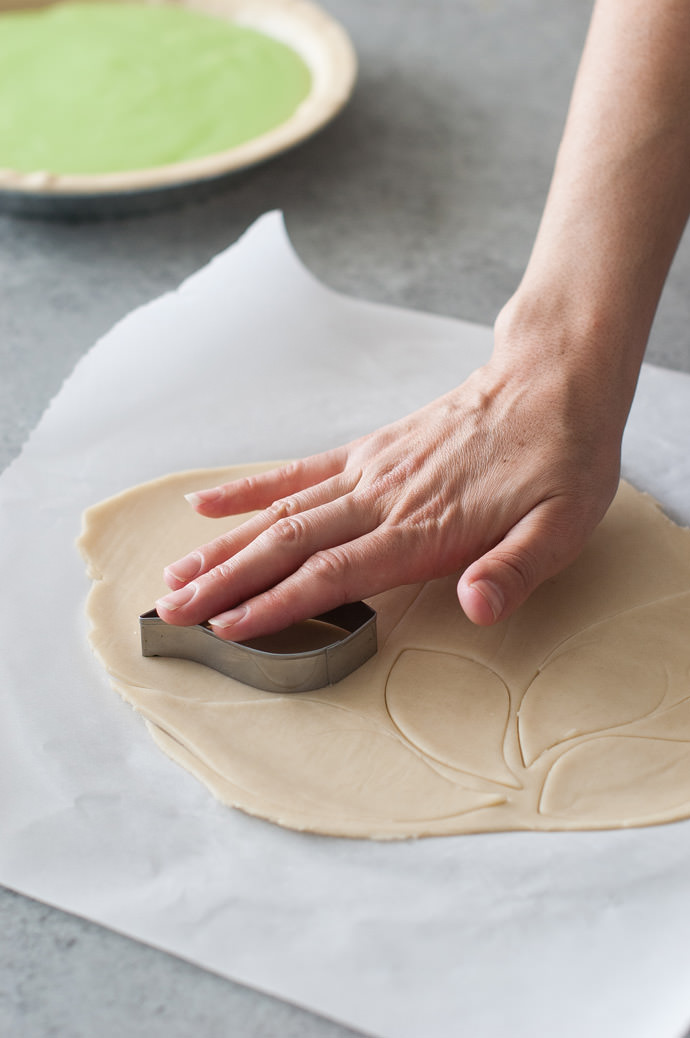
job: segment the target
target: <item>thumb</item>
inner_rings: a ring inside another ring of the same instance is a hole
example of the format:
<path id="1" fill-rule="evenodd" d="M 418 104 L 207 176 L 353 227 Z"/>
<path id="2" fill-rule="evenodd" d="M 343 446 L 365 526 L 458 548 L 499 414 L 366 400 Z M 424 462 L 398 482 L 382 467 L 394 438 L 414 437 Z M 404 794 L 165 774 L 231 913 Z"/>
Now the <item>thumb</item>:
<path id="1" fill-rule="evenodd" d="M 521 519 L 500 542 L 468 567 L 460 579 L 457 589 L 460 605 L 469 619 L 477 625 L 490 625 L 511 615 L 542 582 L 558 573 L 577 557 L 591 531 L 579 529 L 562 502 L 548 501 L 537 507 Z"/>

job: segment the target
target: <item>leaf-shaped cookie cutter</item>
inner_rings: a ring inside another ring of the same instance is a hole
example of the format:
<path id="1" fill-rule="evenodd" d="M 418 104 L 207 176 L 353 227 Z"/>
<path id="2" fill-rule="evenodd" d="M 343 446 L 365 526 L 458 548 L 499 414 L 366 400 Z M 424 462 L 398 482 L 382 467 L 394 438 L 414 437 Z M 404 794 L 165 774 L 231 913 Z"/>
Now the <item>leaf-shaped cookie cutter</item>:
<path id="1" fill-rule="evenodd" d="M 280 693 L 308 691 L 336 683 L 356 669 L 374 655 L 377 649 L 376 612 L 363 601 L 342 605 L 313 619 L 343 629 L 345 635 L 322 647 L 299 652 L 275 652 L 257 648 L 251 645 L 220 639 L 207 625 L 177 626 L 168 624 L 161 619 L 154 608 L 139 616 L 142 652 L 144 657 L 159 656 L 187 659 L 212 668 L 229 677 L 262 690 Z"/>

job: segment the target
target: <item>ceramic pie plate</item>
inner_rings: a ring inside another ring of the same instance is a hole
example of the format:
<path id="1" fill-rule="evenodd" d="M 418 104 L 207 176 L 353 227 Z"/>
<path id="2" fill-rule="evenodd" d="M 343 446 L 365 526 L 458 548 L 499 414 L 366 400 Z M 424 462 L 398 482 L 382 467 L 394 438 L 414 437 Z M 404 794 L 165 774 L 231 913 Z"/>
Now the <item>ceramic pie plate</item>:
<path id="1" fill-rule="evenodd" d="M 182 196 L 198 193 L 231 175 L 263 162 L 298 144 L 315 133 L 335 117 L 349 99 L 356 79 L 357 63 L 353 46 L 344 28 L 321 8 L 308 0 L 163 0 L 201 13 L 254 29 L 291 47 L 305 62 L 311 74 L 310 92 L 287 120 L 270 130 L 230 149 L 202 157 L 161 166 L 115 173 L 83 174 L 55 174 L 45 169 L 27 173 L 0 168 L 0 208 L 24 215 L 109 215 L 163 206 Z M 0 12 L 47 6 L 39 0 L 0 0 Z"/>

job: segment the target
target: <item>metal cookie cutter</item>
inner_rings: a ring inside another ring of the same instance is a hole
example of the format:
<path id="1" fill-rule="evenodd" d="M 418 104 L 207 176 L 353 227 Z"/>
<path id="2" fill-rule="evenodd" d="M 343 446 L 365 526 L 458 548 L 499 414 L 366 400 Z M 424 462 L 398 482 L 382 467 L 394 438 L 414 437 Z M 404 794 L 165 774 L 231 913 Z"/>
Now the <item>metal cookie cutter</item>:
<path id="1" fill-rule="evenodd" d="M 201 663 L 241 682 L 263 690 L 280 693 L 308 691 L 336 683 L 360 666 L 376 653 L 376 612 L 362 601 L 343 605 L 316 617 L 306 624 L 330 625 L 338 629 L 331 632 L 325 627 L 317 633 L 326 636 L 327 643 L 304 651 L 274 651 L 256 645 L 275 644 L 275 639 L 266 638 L 240 643 L 220 639 L 207 625 L 175 626 L 165 623 L 153 609 L 140 615 L 142 655 L 182 658 Z"/>

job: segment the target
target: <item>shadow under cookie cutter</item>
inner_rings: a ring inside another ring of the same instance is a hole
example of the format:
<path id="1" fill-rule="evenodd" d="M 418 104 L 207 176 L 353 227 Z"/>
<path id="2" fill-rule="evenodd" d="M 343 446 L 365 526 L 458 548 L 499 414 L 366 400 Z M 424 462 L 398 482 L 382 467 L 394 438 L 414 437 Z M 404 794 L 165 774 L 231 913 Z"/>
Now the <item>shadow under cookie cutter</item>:
<path id="1" fill-rule="evenodd" d="M 341 629 L 328 644 L 302 651 L 267 651 L 252 644 L 227 641 L 216 636 L 208 625 L 178 626 L 165 623 L 153 609 L 140 615 L 142 655 L 180 658 L 200 663 L 238 681 L 266 691 L 282 693 L 309 691 L 337 683 L 373 656 L 377 650 L 376 612 L 363 601 L 341 605 L 308 621 Z"/>

